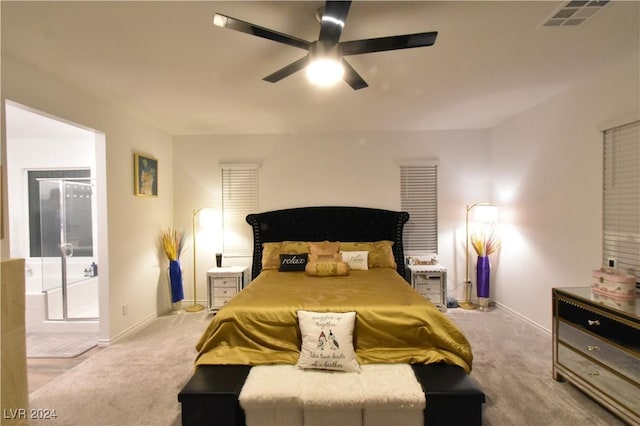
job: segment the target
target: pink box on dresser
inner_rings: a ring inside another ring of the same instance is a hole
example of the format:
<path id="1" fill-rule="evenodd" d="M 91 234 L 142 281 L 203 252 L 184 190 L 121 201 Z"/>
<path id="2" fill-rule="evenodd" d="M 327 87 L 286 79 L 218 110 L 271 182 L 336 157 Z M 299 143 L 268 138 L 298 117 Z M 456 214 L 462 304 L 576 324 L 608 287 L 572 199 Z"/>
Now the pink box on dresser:
<path id="1" fill-rule="evenodd" d="M 594 280 L 592 284 L 592 291 L 615 297 L 626 298 L 635 298 L 635 277 L 630 275 L 617 274 L 616 272 L 603 269 L 598 269 L 593 271 L 593 276 Z"/>

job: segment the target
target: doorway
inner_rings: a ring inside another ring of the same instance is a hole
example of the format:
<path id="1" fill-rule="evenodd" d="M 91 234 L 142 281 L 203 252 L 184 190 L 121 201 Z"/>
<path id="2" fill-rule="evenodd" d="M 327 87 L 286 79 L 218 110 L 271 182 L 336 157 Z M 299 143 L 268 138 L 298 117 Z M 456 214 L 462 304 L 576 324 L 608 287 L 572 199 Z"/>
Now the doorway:
<path id="1" fill-rule="evenodd" d="M 98 225 L 100 212 L 96 205 L 98 177 L 96 173 L 96 142 L 100 136 L 104 141 L 104 135 L 6 100 L 7 171 L 8 205 L 11 212 L 9 220 L 10 256 L 26 259 L 26 333 L 94 333 L 98 341 L 101 316 L 100 287 L 108 283 L 102 283 L 98 274 Z"/>

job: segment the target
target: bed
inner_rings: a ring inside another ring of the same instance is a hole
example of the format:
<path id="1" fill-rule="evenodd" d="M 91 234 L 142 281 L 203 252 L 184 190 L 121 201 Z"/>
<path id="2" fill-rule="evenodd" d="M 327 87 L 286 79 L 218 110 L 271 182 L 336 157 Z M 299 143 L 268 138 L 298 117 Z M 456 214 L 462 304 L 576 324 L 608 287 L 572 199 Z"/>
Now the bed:
<path id="1" fill-rule="evenodd" d="M 352 333 L 355 365 L 378 364 L 410 364 L 428 399 L 424 419 L 431 424 L 447 424 L 448 408 L 468 407 L 466 424 L 481 424 L 481 409 L 485 396 L 468 375 L 472 367 L 472 352 L 467 340 L 453 323 L 433 305 L 413 290 L 404 279 L 403 229 L 410 216 L 405 212 L 355 207 L 327 207 L 323 206 L 279 210 L 248 215 L 247 220 L 253 230 L 254 243 L 250 284 L 215 315 L 197 343 L 196 373 L 179 395 L 183 413 L 183 424 L 199 424 L 207 412 L 222 420 L 220 424 L 244 425 L 244 414 L 238 404 L 238 396 L 252 367 L 277 364 L 293 365 L 302 360 L 300 344 L 306 337 L 298 323 L 299 313 L 356 312 Z M 332 253 L 337 248 L 370 248 L 367 267 L 360 269 L 347 268 L 348 273 L 310 274 L 309 266 L 341 263 L 340 255 L 331 262 L 316 255 L 329 246 Z M 286 256 L 307 255 L 307 271 L 281 271 L 273 262 L 273 254 Z"/>

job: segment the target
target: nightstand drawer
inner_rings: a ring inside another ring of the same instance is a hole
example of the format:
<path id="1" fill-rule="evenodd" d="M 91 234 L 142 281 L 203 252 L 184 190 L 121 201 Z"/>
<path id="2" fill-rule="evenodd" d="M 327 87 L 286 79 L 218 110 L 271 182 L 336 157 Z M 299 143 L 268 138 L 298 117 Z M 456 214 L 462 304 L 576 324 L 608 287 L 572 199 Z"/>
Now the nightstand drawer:
<path id="1" fill-rule="evenodd" d="M 238 279 L 235 277 L 217 277 L 213 278 L 213 284 L 216 288 L 218 287 L 222 287 L 226 288 L 230 287 L 237 288 L 238 283 Z"/>
<path id="2" fill-rule="evenodd" d="M 234 285 L 234 287 L 214 287 L 213 290 L 213 294 L 214 298 L 219 297 L 232 297 L 236 295 L 237 293 L 237 289 Z"/>
<path id="3" fill-rule="evenodd" d="M 232 299 L 232 297 L 214 297 L 213 300 L 213 306 L 217 308 L 220 308 Z"/>
<path id="4" fill-rule="evenodd" d="M 417 273 L 415 276 L 415 285 L 427 285 L 440 286 L 441 280 L 441 274 L 433 274 Z"/>
<path id="5" fill-rule="evenodd" d="M 439 283 L 425 284 L 420 284 L 416 285 L 416 291 L 423 295 L 434 294 L 441 294 L 442 292 L 442 285 L 438 282 Z"/>
<path id="6" fill-rule="evenodd" d="M 231 266 L 229 267 L 214 268 L 207 271 L 207 283 L 208 287 L 207 298 L 208 310 L 213 313 L 217 311 L 242 290 L 244 285 L 244 276 L 247 268 L 243 266 Z"/>
<path id="7" fill-rule="evenodd" d="M 447 306 L 446 269 L 440 265 L 408 265 L 407 269 L 409 273 L 408 279 L 415 291 L 435 305 L 441 312 L 446 312 Z"/>
<path id="8" fill-rule="evenodd" d="M 444 301 L 441 293 L 430 293 L 426 294 L 422 294 L 425 298 L 435 305 L 440 306 L 444 306 Z"/>

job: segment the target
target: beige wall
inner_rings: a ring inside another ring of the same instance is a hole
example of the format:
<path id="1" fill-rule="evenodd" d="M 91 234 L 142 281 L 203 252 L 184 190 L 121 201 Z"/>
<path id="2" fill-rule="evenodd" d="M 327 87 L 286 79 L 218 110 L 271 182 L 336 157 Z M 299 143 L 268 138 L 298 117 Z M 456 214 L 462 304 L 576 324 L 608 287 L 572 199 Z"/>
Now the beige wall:
<path id="1" fill-rule="evenodd" d="M 441 131 L 415 133 L 227 136 L 170 136 L 146 125 L 128 114 L 37 72 L 3 57 L 2 68 L 3 97 L 102 132 L 105 138 L 96 155 L 105 177 L 102 205 L 107 214 L 102 264 L 108 264 L 100 307 L 108 312 L 100 335 L 104 339 L 114 338 L 157 314 L 165 297 L 162 257 L 156 244 L 160 231 L 174 221 L 190 235 L 192 209 L 205 206 L 220 207 L 220 162 L 257 162 L 261 163 L 260 210 L 306 205 L 347 204 L 399 209 L 397 163 L 407 159 L 437 159 L 440 164 L 439 180 L 440 260 L 449 270 L 449 288 L 452 296 L 463 297 L 459 285 L 464 278 L 464 221 L 466 204 L 493 199 L 501 205 L 505 244 L 494 266 L 493 297 L 500 303 L 548 329 L 550 325 L 550 287 L 561 285 L 587 285 L 591 269 L 600 263 L 600 168 L 601 154 L 599 125 L 618 116 L 638 116 L 638 56 L 608 72 L 491 130 Z M 160 159 L 160 196 L 153 200 L 132 196 L 132 152 L 143 151 Z M 206 244 L 198 247 L 198 298 L 204 298 L 204 270 L 214 264 Z M 191 299 L 192 265 L 185 261 L 185 299 Z M 122 316 L 122 304 L 129 304 L 129 316 Z M 192 259 L 188 246 L 184 256 Z"/>
<path id="2" fill-rule="evenodd" d="M 551 329 L 551 287 L 589 286 L 591 282 L 591 270 L 601 267 L 602 211 L 602 129 L 640 119 L 639 57 L 635 55 L 598 76 L 506 122 L 491 131 L 492 182 L 494 198 L 502 207 L 502 222 L 505 240 L 496 274 L 495 298 L 502 304 L 546 328 Z"/>
<path id="3" fill-rule="evenodd" d="M 172 164 L 173 146 L 171 136 L 145 124 L 123 111 L 23 65 L 3 56 L 2 61 L 2 101 L 10 100 L 67 121 L 92 129 L 97 132 L 96 165 L 98 182 L 100 293 L 100 337 L 103 343 L 117 337 L 156 316 L 158 312 L 169 308 L 169 299 L 164 272 L 166 265 L 157 244 L 161 231 L 173 223 L 173 171 Z M 141 198 L 133 196 L 133 151 L 140 151 L 159 159 L 159 196 L 155 198 Z M 4 165 L 6 149 L 5 132 L 2 136 L 2 160 Z M 4 238 L 2 254 L 6 257 L 8 240 Z M 124 316 L 121 307 L 128 303 L 128 315 Z"/>
<path id="4" fill-rule="evenodd" d="M 220 209 L 221 201 L 219 164 L 227 162 L 260 163 L 260 211 L 301 206 L 320 205 L 347 205 L 394 209 L 400 209 L 400 187 L 399 164 L 404 160 L 435 159 L 439 161 L 439 260 L 449 269 L 448 284 L 451 295 L 462 298 L 461 289 L 455 287 L 464 280 L 464 224 L 466 203 L 489 200 L 490 196 L 490 183 L 489 132 L 485 130 L 451 131 L 296 135 L 191 136 L 175 137 L 174 155 L 175 185 L 175 222 L 190 231 L 192 209 L 208 206 Z M 204 271 L 213 266 L 213 249 L 199 233 L 197 275 L 197 294 L 199 299 L 205 295 Z M 183 264 L 188 282 L 192 282 L 192 264 Z M 192 285 L 185 289 L 187 300 L 193 297 Z M 189 260 L 193 254 L 187 246 Z M 250 265 L 249 259 L 243 259 L 244 264 Z"/>

